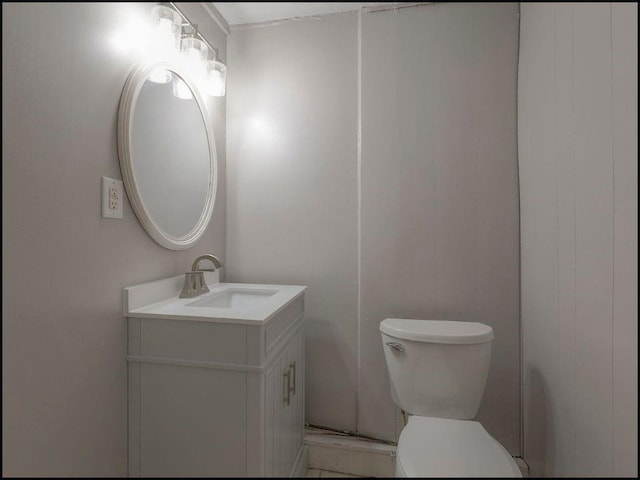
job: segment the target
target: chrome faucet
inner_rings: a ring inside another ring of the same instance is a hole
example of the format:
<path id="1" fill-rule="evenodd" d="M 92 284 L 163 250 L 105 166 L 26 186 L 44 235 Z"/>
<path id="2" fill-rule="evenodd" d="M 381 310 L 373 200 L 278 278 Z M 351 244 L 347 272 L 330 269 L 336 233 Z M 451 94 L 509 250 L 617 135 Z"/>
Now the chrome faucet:
<path id="1" fill-rule="evenodd" d="M 179 298 L 191 298 L 209 292 L 204 276 L 204 272 L 207 271 L 212 272 L 219 268 L 223 267 L 222 263 L 218 258 L 211 254 L 205 254 L 196 258 L 192 265 L 192 268 L 190 272 L 186 272 L 182 291 L 179 296 Z M 213 268 L 200 268 L 199 263 L 203 260 L 210 260 L 213 264 Z"/>

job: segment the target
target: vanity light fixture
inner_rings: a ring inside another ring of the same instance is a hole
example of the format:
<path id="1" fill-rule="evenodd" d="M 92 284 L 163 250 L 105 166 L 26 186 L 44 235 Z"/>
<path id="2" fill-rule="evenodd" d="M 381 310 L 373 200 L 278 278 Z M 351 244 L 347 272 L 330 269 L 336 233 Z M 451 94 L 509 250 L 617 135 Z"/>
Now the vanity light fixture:
<path id="1" fill-rule="evenodd" d="M 207 61 L 206 66 L 206 75 L 205 82 L 203 87 L 205 92 L 209 95 L 214 96 L 225 96 L 226 72 L 226 66 L 221 62 L 217 61 L 215 57 L 211 60 Z"/>
<path id="2" fill-rule="evenodd" d="M 197 26 L 192 24 L 173 2 L 159 4 L 153 7 L 152 14 L 155 27 L 154 42 L 160 55 L 172 55 L 178 52 L 187 69 L 194 79 L 206 93 L 212 96 L 225 96 L 226 66 L 216 58 L 217 52 L 198 31 Z M 155 71 L 149 76 L 149 80 L 159 83 L 166 83 L 173 81 L 173 92 L 179 98 L 187 99 L 192 97 L 187 84 L 169 72 Z M 211 54 L 212 60 L 207 60 Z"/>

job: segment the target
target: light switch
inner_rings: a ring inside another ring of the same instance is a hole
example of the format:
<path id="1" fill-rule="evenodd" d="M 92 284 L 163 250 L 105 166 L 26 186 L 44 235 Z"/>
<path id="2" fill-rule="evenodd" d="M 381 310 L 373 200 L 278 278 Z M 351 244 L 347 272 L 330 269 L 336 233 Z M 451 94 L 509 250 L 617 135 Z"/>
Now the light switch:
<path id="1" fill-rule="evenodd" d="M 123 218 L 123 183 L 122 181 L 106 177 L 102 177 L 102 218 L 116 218 L 120 219 Z"/>

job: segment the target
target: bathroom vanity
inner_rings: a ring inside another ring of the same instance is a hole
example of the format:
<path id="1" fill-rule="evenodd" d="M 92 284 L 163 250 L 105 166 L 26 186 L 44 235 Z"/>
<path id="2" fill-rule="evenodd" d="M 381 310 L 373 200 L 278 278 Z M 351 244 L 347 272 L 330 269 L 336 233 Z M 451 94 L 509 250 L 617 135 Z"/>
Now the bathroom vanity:
<path id="1" fill-rule="evenodd" d="M 301 476 L 306 466 L 303 455 L 304 403 L 304 286 L 218 283 L 217 272 L 205 274 L 210 292 L 195 298 L 178 298 L 184 275 L 124 288 L 124 313 L 128 320 L 128 340 L 129 476 L 239 476 Z"/>

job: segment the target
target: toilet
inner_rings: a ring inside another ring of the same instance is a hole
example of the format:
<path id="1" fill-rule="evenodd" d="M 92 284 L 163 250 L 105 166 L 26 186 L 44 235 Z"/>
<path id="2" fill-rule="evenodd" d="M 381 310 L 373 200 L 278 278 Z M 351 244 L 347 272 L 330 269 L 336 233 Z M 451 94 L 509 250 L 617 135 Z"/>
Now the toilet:
<path id="1" fill-rule="evenodd" d="M 493 329 L 485 324 L 470 322 L 403 319 L 390 318 L 381 321 L 380 328 L 393 401 L 408 415 L 408 420 L 400 435 L 397 448 L 395 474 L 399 477 L 522 477 L 519 468 L 505 448 L 490 435 L 479 422 L 473 421 L 481 402 L 489 370 Z"/>

